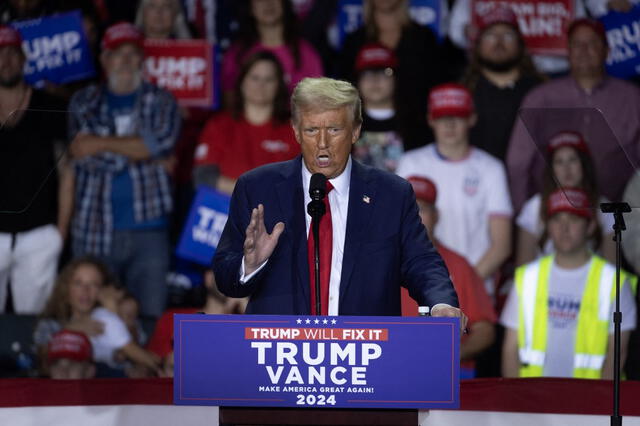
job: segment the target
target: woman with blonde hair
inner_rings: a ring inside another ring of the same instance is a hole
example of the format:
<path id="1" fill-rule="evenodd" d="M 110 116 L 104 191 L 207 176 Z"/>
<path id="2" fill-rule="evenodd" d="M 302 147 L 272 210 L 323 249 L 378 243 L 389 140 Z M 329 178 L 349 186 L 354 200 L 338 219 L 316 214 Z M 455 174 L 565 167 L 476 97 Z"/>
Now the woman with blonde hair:
<path id="1" fill-rule="evenodd" d="M 38 348 L 38 355 L 42 361 L 47 359 L 47 346 L 53 335 L 63 329 L 84 333 L 92 343 L 94 362 L 103 364 L 112 369 L 118 369 L 117 358 L 122 357 L 147 368 L 152 373 L 156 373 L 160 361 L 157 356 L 143 349 L 134 342 L 126 326 L 118 316 L 98 304 L 99 292 L 112 279 L 105 265 L 90 257 L 79 257 L 69 262 L 60 273 L 57 279 L 51 296 L 48 301 L 34 332 L 34 342 Z"/>
<path id="2" fill-rule="evenodd" d="M 397 83 L 395 92 L 398 108 L 397 114 L 399 131 L 407 149 L 415 148 L 431 142 L 432 137 L 426 121 L 427 113 L 427 96 L 430 89 L 440 83 L 453 78 L 442 71 L 449 66 L 442 58 L 443 52 L 438 44 L 436 36 L 430 29 L 410 19 L 408 0 L 364 0 L 364 22 L 362 27 L 347 36 L 340 53 L 339 70 L 340 77 L 356 83 L 355 60 L 359 52 L 365 45 L 373 43 L 381 45 L 393 51 L 397 58 L 396 79 Z"/>
<path id="3" fill-rule="evenodd" d="M 193 38 L 189 29 L 179 0 L 142 0 L 139 5 L 137 10 L 135 24 L 144 34 L 146 39 L 188 39 Z"/>

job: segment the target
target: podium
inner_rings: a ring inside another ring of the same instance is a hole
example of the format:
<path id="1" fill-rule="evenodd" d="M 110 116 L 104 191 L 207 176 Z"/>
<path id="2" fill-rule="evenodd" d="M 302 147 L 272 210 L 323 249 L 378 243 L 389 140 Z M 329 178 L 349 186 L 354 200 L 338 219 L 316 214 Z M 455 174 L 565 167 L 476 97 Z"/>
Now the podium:
<path id="1" fill-rule="evenodd" d="M 336 425 L 361 426 L 391 425 L 396 426 L 414 426 L 419 424 L 419 410 L 395 410 L 371 409 L 367 410 L 345 409 L 327 409 L 261 408 L 220 407 L 220 423 L 238 425 L 295 425 L 332 426 Z"/>
<path id="2" fill-rule="evenodd" d="M 454 318 L 408 317 L 342 317 L 252 315 L 175 315 L 174 320 L 174 354 L 175 358 L 174 405 L 219 405 L 221 423 L 237 424 L 344 425 L 418 425 L 419 410 L 438 409 L 454 409 L 459 407 L 459 320 Z"/>

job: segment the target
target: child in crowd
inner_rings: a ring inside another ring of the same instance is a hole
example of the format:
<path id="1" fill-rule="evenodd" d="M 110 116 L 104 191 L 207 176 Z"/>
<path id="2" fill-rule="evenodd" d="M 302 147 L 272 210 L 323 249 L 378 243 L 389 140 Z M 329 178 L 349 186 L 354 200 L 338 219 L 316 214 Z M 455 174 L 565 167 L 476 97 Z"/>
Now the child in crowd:
<path id="1" fill-rule="evenodd" d="M 525 203 L 516 221 L 518 228 L 518 244 L 516 254 L 516 265 L 521 265 L 534 260 L 540 254 L 549 254 L 553 251 L 552 243 L 547 238 L 542 219 L 546 202 L 550 194 L 559 187 L 564 188 L 577 187 L 587 192 L 592 208 L 607 200 L 599 196 L 595 168 L 587 144 L 580 133 L 569 131 L 561 131 L 551 137 L 547 146 L 549 154 L 547 167 L 545 173 L 542 193 L 536 194 Z M 615 262 L 615 245 L 613 241 L 613 215 L 598 212 L 596 224 L 598 229 L 594 235 L 592 248 L 601 252 L 604 258 L 610 262 Z"/>
<path id="2" fill-rule="evenodd" d="M 363 120 L 360 138 L 354 146 L 352 154 L 354 158 L 365 164 L 389 171 L 394 173 L 398 162 L 404 150 L 403 143 L 399 133 L 395 105 L 395 76 L 397 65 L 397 60 L 393 51 L 379 44 L 368 44 L 363 47 L 358 54 L 355 66 L 355 70 L 357 74 L 357 86 L 362 98 L 362 112 Z"/>
<path id="3" fill-rule="evenodd" d="M 487 291 L 491 297 L 495 292 L 494 276 L 511 253 L 511 222 L 512 210 L 504 167 L 501 162 L 484 151 L 469 144 L 469 131 L 476 121 L 472 97 L 467 88 L 458 84 L 444 84 L 434 88 L 429 95 L 429 123 L 436 137 L 435 143 L 405 153 L 400 160 L 396 173 L 403 177 L 419 176 L 431 179 L 438 188 L 439 195 L 436 205 L 440 214 L 440 222 L 433 235 L 445 245 L 459 253 L 472 265 L 479 276 L 484 280 Z"/>

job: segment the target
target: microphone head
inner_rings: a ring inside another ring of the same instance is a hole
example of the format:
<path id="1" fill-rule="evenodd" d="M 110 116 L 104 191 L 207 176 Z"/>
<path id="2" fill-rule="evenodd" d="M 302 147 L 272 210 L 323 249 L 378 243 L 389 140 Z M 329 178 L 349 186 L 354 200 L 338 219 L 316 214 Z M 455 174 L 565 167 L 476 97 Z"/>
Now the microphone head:
<path id="1" fill-rule="evenodd" d="M 321 173 L 316 173 L 311 176 L 309 188 L 309 193 L 312 200 L 321 200 L 325 197 L 326 191 L 326 183 L 327 179 L 326 176 Z"/>

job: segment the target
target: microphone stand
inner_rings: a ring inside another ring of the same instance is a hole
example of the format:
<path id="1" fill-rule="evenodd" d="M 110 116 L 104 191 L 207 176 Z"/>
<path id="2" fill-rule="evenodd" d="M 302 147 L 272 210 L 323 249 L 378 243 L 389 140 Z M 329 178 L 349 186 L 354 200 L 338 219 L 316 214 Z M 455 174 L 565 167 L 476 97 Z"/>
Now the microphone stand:
<path id="1" fill-rule="evenodd" d="M 320 252 L 319 237 L 320 221 L 326 210 L 325 203 L 321 200 L 312 200 L 307 207 L 308 212 L 312 219 L 311 223 L 314 240 L 314 279 L 315 307 L 316 315 L 321 315 L 321 301 L 320 278 Z"/>
<path id="2" fill-rule="evenodd" d="M 322 315 L 321 306 L 320 274 L 320 255 L 319 234 L 320 220 L 323 215 L 318 215 L 318 217 L 312 219 L 313 232 L 314 238 L 314 275 L 315 307 L 316 315 Z M 322 204 L 324 208 L 324 203 L 322 203 Z"/>
<path id="3" fill-rule="evenodd" d="M 613 413 L 611 417 L 611 426 L 622 426 L 622 417 L 620 414 L 620 385 L 621 351 L 620 347 L 621 343 L 621 328 L 622 314 L 620 311 L 620 284 L 621 262 L 621 245 L 622 233 L 626 228 L 623 213 L 632 212 L 629 204 L 625 202 L 619 202 L 615 203 L 600 203 L 601 212 L 608 213 L 613 213 L 614 219 L 614 223 L 613 227 L 614 233 L 614 240 L 616 243 L 616 275 L 615 298 L 615 311 L 613 315 L 614 327 L 614 379 L 613 383 L 614 387 L 613 398 Z"/>

